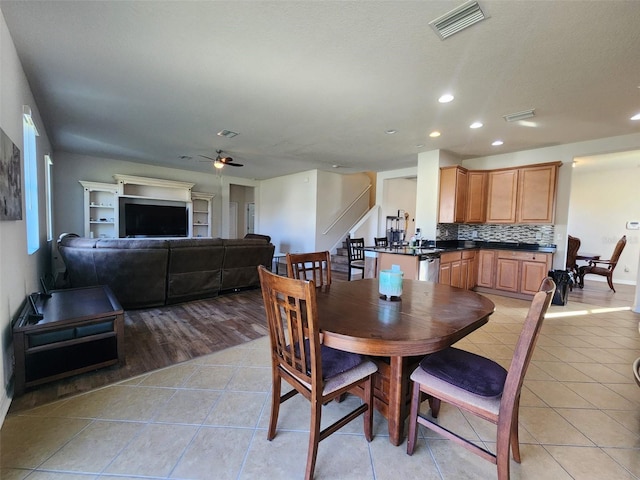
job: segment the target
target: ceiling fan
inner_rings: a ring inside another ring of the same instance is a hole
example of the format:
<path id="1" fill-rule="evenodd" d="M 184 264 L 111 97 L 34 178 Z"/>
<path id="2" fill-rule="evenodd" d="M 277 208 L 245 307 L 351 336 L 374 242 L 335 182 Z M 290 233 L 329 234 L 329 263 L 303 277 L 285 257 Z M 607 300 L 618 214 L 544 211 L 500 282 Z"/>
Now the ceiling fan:
<path id="1" fill-rule="evenodd" d="M 216 169 L 221 169 L 226 165 L 236 167 L 241 167 L 244 165 L 239 163 L 235 163 L 231 157 L 226 156 L 222 156 L 222 150 L 216 150 L 217 156 L 215 159 L 204 155 L 199 155 L 199 156 L 209 160 L 209 161 L 213 161 L 213 164 Z"/>

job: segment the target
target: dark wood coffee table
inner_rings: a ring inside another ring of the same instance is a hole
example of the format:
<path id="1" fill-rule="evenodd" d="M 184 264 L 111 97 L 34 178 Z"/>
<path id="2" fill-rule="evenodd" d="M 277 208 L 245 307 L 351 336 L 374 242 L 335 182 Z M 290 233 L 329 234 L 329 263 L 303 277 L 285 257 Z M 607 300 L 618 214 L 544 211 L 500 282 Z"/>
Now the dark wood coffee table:
<path id="1" fill-rule="evenodd" d="M 100 286 L 52 291 L 49 297 L 37 293 L 31 296 L 32 302 L 27 301 L 13 327 L 13 337 L 15 357 L 15 394 L 20 395 L 26 388 L 103 367 L 115 364 L 124 360 L 124 311 L 108 286 Z"/>

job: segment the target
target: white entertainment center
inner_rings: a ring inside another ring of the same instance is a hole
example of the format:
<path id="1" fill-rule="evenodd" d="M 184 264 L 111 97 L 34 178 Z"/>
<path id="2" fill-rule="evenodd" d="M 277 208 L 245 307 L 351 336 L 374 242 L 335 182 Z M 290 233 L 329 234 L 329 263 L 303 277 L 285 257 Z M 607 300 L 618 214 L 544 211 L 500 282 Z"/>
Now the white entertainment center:
<path id="1" fill-rule="evenodd" d="M 212 213 L 212 200 L 215 194 L 191 191 L 195 183 L 183 182 L 126 175 L 114 174 L 115 184 L 86 181 L 80 181 L 84 191 L 84 236 L 94 238 L 118 238 L 125 235 L 121 213 L 123 205 L 127 203 L 158 205 L 184 206 L 188 214 L 188 228 L 186 233 L 188 237 L 211 237 Z"/>

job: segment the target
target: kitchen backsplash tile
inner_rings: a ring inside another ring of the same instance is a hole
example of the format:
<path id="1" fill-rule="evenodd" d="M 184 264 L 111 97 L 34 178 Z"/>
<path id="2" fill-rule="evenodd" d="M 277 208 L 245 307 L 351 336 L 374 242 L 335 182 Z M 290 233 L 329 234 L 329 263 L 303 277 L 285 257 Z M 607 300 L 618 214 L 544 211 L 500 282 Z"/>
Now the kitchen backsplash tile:
<path id="1" fill-rule="evenodd" d="M 509 242 L 536 243 L 542 245 L 554 244 L 554 225 L 515 225 L 493 224 L 437 224 L 436 240 L 476 240 Z"/>

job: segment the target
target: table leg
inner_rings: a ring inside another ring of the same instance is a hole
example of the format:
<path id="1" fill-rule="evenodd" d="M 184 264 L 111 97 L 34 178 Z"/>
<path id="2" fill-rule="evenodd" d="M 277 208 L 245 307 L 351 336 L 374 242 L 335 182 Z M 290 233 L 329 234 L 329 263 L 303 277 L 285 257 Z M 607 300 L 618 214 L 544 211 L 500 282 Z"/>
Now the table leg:
<path id="1" fill-rule="evenodd" d="M 390 438 L 390 442 L 395 446 L 400 445 L 404 437 L 404 426 L 406 415 L 406 408 L 407 382 L 404 377 L 409 375 L 408 368 L 408 363 L 404 357 L 390 357 L 389 405 L 388 406 L 388 425 Z"/>

